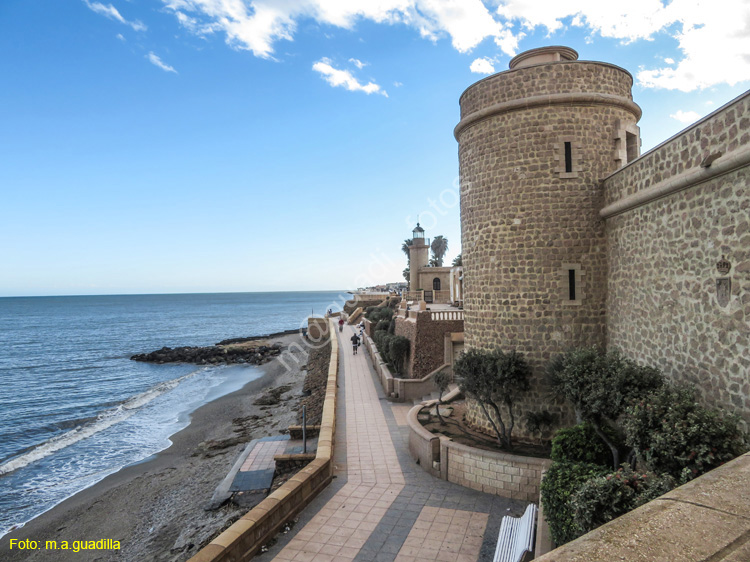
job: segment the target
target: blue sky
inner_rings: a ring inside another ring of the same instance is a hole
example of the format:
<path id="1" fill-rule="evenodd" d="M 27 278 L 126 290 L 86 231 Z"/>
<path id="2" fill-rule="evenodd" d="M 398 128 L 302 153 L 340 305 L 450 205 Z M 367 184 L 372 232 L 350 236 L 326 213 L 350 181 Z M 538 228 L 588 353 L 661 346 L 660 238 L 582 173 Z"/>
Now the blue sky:
<path id="1" fill-rule="evenodd" d="M 643 0 L 609 6 L 596 1 L 437 0 L 1 0 L 0 17 L 0 296 L 34 295 L 339 289 L 400 279 L 405 263 L 400 248 L 419 214 L 429 237 L 441 233 L 449 239 L 449 261 L 460 251 L 457 145 L 451 133 L 459 118 L 458 99 L 464 89 L 489 73 L 505 70 L 513 54 L 548 44 L 570 45 L 585 60 L 600 60 L 620 65 L 635 75 L 634 98 L 644 111 L 640 124 L 644 152 L 748 89 L 750 78 L 750 7 L 747 1 Z"/>

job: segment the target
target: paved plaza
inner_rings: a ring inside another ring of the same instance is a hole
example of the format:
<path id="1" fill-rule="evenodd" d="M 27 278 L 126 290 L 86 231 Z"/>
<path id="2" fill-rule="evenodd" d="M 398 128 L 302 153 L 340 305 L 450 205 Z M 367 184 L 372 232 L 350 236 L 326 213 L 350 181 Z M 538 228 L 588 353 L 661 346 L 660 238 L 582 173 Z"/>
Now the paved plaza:
<path id="1" fill-rule="evenodd" d="M 492 560 L 501 518 L 505 515 L 521 516 L 527 503 L 474 491 L 433 477 L 422 470 L 409 456 L 406 414 L 412 405 L 387 402 L 378 384 L 363 345 L 354 356 L 349 339 L 354 332 L 350 325 L 341 333 L 337 332 L 339 351 L 339 380 L 334 459 L 334 480 L 301 514 L 298 523 L 267 552 L 256 557 L 261 561 L 418 561 L 463 561 Z"/>

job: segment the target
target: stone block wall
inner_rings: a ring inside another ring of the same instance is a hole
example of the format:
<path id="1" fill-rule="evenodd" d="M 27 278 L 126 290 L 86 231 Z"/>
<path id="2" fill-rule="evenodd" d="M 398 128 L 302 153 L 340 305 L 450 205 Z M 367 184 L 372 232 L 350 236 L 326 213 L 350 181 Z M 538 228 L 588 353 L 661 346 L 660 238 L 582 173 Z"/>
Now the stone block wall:
<path id="1" fill-rule="evenodd" d="M 395 334 L 408 338 L 412 344 L 405 375 L 405 378 L 419 379 L 426 376 L 444 364 L 445 348 L 445 334 L 453 332 L 463 332 L 464 320 L 432 320 L 430 311 L 420 311 L 415 318 L 404 318 L 400 316 L 396 317 Z"/>
<path id="2" fill-rule="evenodd" d="M 466 347 L 514 349 L 524 354 L 533 369 L 532 389 L 519 404 L 521 411 L 548 409 L 565 425 L 573 422 L 572 412 L 558 402 L 550 402 L 542 371 L 550 358 L 573 346 L 604 345 L 607 273 L 605 228 L 599 212 L 603 205 L 600 181 L 616 167 L 614 144 L 624 124 L 634 127 L 641 113 L 629 94 L 633 78 L 624 70 L 608 64 L 576 61 L 541 64 L 500 73 L 472 85 L 461 98 L 462 120 L 456 128 L 459 150 Z M 569 270 L 575 271 L 576 299 L 569 299 Z M 570 142 L 571 172 L 565 172 L 565 142 Z M 472 415 L 476 410 L 470 408 L 468 421 L 482 427 L 487 421 Z"/>
<path id="3" fill-rule="evenodd" d="M 542 472 L 550 465 L 548 460 L 483 450 L 466 446 L 442 438 L 440 443 L 441 451 L 440 457 L 441 465 L 447 462 L 447 480 L 471 489 L 505 497 L 537 503 L 539 499 L 539 492 Z"/>
<path id="4" fill-rule="evenodd" d="M 746 93 L 652 149 L 633 162 L 612 174 L 604 180 L 604 205 L 607 206 L 661 182 L 699 168 L 703 159 L 711 154 L 720 152 L 725 156 L 750 143 L 750 94 Z"/>
<path id="5" fill-rule="evenodd" d="M 723 407 L 740 415 L 750 428 L 750 199 L 748 157 L 750 146 L 750 97 L 748 93 L 648 153 L 644 157 L 606 179 L 604 183 L 605 202 L 610 206 L 656 189 L 676 179 L 696 176 L 696 181 L 685 185 L 684 189 L 641 204 L 606 219 L 609 272 L 607 287 L 607 344 L 641 363 L 657 367 L 674 381 L 695 384 L 709 404 Z M 701 169 L 703 158 L 719 152 L 723 154 L 707 168 Z M 724 257 L 732 265 L 728 273 L 719 272 L 716 265 Z M 711 168 L 726 171 L 711 178 Z M 729 285 L 723 298 L 718 284 Z M 726 162 L 739 164 L 733 168 Z"/>
<path id="6" fill-rule="evenodd" d="M 511 102 L 533 96 L 567 93 L 596 92 L 602 94 L 607 94 L 631 99 L 632 78 L 628 72 L 621 68 L 608 63 L 588 61 L 586 62 L 573 61 L 569 62 L 558 62 L 526 68 L 511 70 L 502 73 L 502 83 L 500 87 L 496 74 L 470 85 L 460 98 L 461 114 L 462 118 L 495 104 Z"/>
<path id="7" fill-rule="evenodd" d="M 484 450 L 457 443 L 445 437 L 434 434 L 425 429 L 418 421 L 418 414 L 422 405 L 417 405 L 408 412 L 407 419 L 409 430 L 409 451 L 411 456 L 423 470 L 434 476 L 460 485 L 472 489 L 495 495 L 538 503 L 542 472 L 549 466 L 549 460 Z"/>

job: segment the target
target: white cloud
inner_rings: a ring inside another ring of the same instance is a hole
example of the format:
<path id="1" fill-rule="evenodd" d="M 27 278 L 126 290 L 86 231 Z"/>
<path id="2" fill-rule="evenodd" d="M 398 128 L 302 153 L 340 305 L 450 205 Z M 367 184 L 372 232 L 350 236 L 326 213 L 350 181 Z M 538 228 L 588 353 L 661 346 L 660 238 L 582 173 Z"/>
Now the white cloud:
<path id="1" fill-rule="evenodd" d="M 176 74 L 177 72 L 173 67 L 163 62 L 160 57 L 152 52 L 145 56 L 152 64 L 163 70 L 167 72 L 171 72 Z"/>
<path id="2" fill-rule="evenodd" d="M 403 86 L 403 83 L 399 82 L 400 81 L 396 81 L 393 83 L 394 87 L 399 87 Z"/>
<path id="3" fill-rule="evenodd" d="M 470 66 L 470 71 L 474 73 L 483 74 L 493 74 L 495 71 L 494 65 L 494 61 L 486 57 L 478 58 L 473 61 Z"/>
<path id="4" fill-rule="evenodd" d="M 382 24 L 404 24 L 416 29 L 422 36 L 434 41 L 444 36 L 450 37 L 454 47 L 461 52 L 468 51 L 490 36 L 508 54 L 514 54 L 518 38 L 500 22 L 495 19 L 482 0 L 210 0 L 161 0 L 188 30 L 202 35 L 218 32 L 226 33 L 226 42 L 234 48 L 252 51 L 255 56 L 273 59 L 274 43 L 280 40 L 293 40 L 299 20 L 312 19 L 319 23 L 351 30 L 360 19 Z"/>
<path id="5" fill-rule="evenodd" d="M 664 67 L 646 68 L 637 73 L 638 82 L 646 88 L 665 88 L 689 91 L 722 83 L 733 84 L 750 79 L 750 47 L 749 40 L 750 0 L 721 0 L 721 9 L 708 7 L 705 0 L 631 0 L 627 2 L 604 2 L 599 0 L 454 0 L 161 0 L 189 32 L 200 35 L 223 34 L 228 44 L 237 49 L 248 50 L 258 57 L 272 59 L 277 41 L 293 40 L 300 22 L 313 21 L 324 26 L 351 29 L 360 21 L 407 26 L 434 42 L 446 36 L 458 52 L 467 53 L 486 39 L 491 39 L 504 54 L 511 56 L 516 54 L 520 40 L 537 27 L 545 28 L 550 36 L 566 27 L 580 28 L 589 44 L 597 36 L 630 42 L 667 38 L 678 43 L 674 53 L 664 53 Z M 85 0 L 90 7 L 96 5 L 105 11 L 113 8 Z"/>
<path id="6" fill-rule="evenodd" d="M 674 114 L 670 114 L 670 117 L 680 122 L 685 124 L 689 124 L 694 122 L 700 119 L 701 115 L 694 111 L 687 111 L 677 110 Z"/>
<path id="7" fill-rule="evenodd" d="M 132 21 L 126 20 L 112 4 L 105 5 L 99 2 L 92 2 L 88 0 L 83 0 L 87 7 L 96 13 L 104 16 L 110 19 L 129 26 L 136 31 L 144 31 L 148 28 L 143 23 L 137 20 Z"/>
<path id="8" fill-rule="evenodd" d="M 349 62 L 353 63 L 360 70 L 369 64 L 354 58 L 349 58 Z"/>
<path id="9" fill-rule="evenodd" d="M 720 9 L 712 9 L 702 0 L 633 0 L 629 2 L 601 2 L 597 0 L 536 0 L 532 3 L 525 0 L 501 0 L 497 14 L 509 21 L 519 21 L 525 27 L 531 29 L 542 26 L 553 32 L 564 27 L 566 18 L 571 18 L 570 25 L 587 28 L 603 37 L 619 39 L 625 44 L 639 40 L 653 40 L 657 34 L 667 34 L 678 42 L 680 56 L 671 57 L 665 63 L 678 66 L 642 70 L 636 75 L 642 87 L 663 88 L 690 91 L 721 83 L 733 84 L 750 79 L 750 44 L 747 39 L 750 22 L 750 3 L 746 0 L 722 0 Z"/>
<path id="10" fill-rule="evenodd" d="M 124 42 L 125 41 L 126 41 L 125 37 L 121 34 L 117 34 L 116 37 L 118 39 Z"/>
<path id="11" fill-rule="evenodd" d="M 337 69 L 332 66 L 332 61 L 327 58 L 323 58 L 312 65 L 313 70 L 321 74 L 326 81 L 333 87 L 343 87 L 350 91 L 361 91 L 368 94 L 376 93 L 388 97 L 387 92 L 374 82 L 370 82 L 363 84 L 356 79 L 350 71 Z"/>

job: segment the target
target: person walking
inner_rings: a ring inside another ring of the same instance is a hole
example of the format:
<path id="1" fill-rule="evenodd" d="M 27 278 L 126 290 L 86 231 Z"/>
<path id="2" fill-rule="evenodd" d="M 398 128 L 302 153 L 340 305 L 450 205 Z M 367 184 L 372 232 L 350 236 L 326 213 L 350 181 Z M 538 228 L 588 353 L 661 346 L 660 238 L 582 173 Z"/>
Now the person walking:
<path id="1" fill-rule="evenodd" d="M 357 353 L 358 348 L 360 340 L 359 336 L 355 333 L 350 339 L 352 341 L 353 347 L 353 354 L 356 355 Z"/>
<path id="2" fill-rule="evenodd" d="M 343 317 L 341 317 L 338 322 L 339 326 L 339 331 L 342 332 L 343 330 L 344 325 L 345 321 L 344 321 Z"/>

